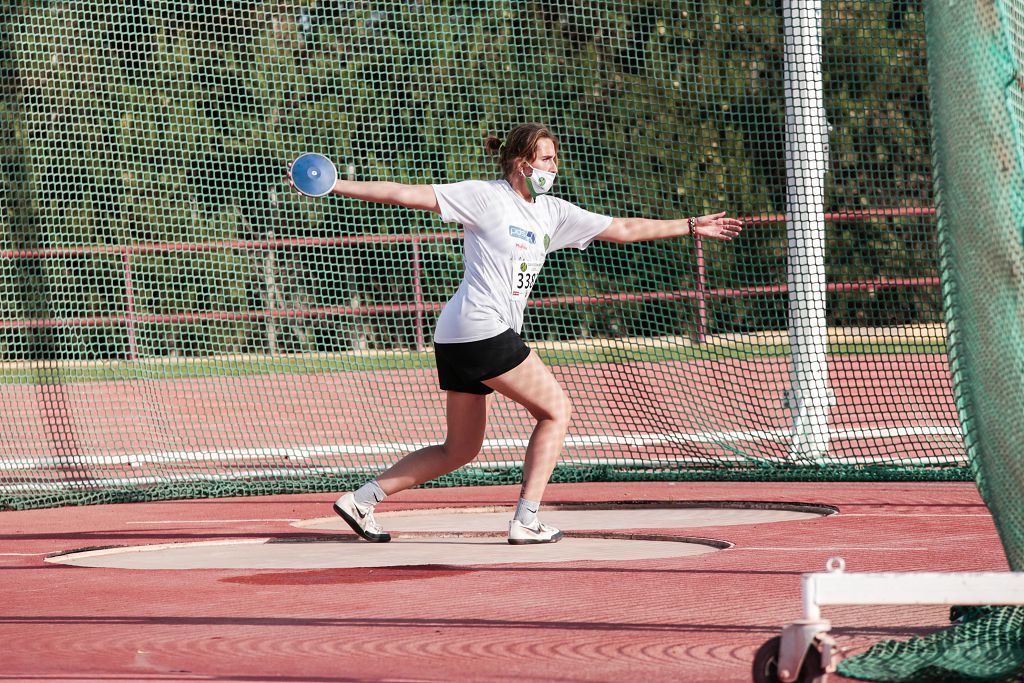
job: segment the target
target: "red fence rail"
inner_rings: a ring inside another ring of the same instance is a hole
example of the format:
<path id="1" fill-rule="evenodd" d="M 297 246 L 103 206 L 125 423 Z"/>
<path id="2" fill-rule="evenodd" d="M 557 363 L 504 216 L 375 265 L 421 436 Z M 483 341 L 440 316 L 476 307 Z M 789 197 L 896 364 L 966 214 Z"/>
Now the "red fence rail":
<path id="1" fill-rule="evenodd" d="M 0 329 L 126 326 L 129 342 L 129 359 L 138 355 L 134 325 L 141 323 L 185 323 L 209 320 L 227 320 L 242 321 L 320 318 L 338 316 L 372 316 L 393 313 L 414 313 L 416 320 L 416 344 L 419 351 L 425 347 L 423 319 L 426 313 L 440 310 L 443 304 L 423 301 L 420 246 L 425 243 L 450 241 L 462 238 L 459 231 L 401 235 L 365 235 L 319 238 L 293 238 L 216 241 L 196 243 L 158 243 L 127 245 L 90 245 L 19 250 L 0 250 L 0 260 L 52 259 L 102 254 L 121 254 L 125 286 L 125 313 L 121 315 L 64 318 L 0 320 Z M 412 251 L 411 265 L 414 302 L 403 304 L 313 307 L 298 309 L 271 309 L 247 311 L 218 311 L 147 314 L 136 313 L 132 277 L 132 257 L 139 254 L 190 252 L 212 252 L 229 250 L 260 251 L 375 244 L 409 243 Z M 707 329 L 707 304 L 710 299 L 767 296 L 788 292 L 788 285 L 771 285 L 737 288 L 709 288 L 707 282 L 702 242 L 697 240 L 695 288 L 686 290 L 621 293 L 573 297 L 539 297 L 528 302 L 532 306 L 558 306 L 617 302 L 695 300 L 698 314 L 697 341 L 704 343 Z M 919 278 L 880 278 L 827 284 L 827 291 L 872 291 L 897 288 L 939 286 L 939 277 Z M 826 213 L 825 220 L 830 222 L 868 220 L 874 218 L 934 216 L 934 208 L 912 207 L 908 208 L 885 208 Z M 742 217 L 744 224 L 750 226 L 785 222 L 785 215 Z"/>

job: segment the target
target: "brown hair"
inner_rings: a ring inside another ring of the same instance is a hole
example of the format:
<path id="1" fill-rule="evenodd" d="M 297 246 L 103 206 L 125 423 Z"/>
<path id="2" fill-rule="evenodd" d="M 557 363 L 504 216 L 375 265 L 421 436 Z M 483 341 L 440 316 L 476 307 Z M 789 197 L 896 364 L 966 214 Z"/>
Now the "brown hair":
<path id="1" fill-rule="evenodd" d="M 485 142 L 485 148 L 488 153 L 497 155 L 503 176 L 507 178 L 514 173 L 517 162 L 521 160 L 531 161 L 534 159 L 539 141 L 545 138 L 550 139 L 555 145 L 556 155 L 558 150 L 558 140 L 550 130 L 542 124 L 536 123 L 526 123 L 517 126 L 510 131 L 504 141 L 493 135 L 488 136 Z"/>

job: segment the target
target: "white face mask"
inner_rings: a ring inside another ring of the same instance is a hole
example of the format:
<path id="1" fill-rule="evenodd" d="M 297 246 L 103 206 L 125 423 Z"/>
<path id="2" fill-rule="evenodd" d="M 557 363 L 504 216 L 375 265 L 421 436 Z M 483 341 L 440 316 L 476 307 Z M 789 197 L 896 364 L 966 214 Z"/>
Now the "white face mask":
<path id="1" fill-rule="evenodd" d="M 531 165 L 532 175 L 526 176 L 524 172 L 523 174 L 526 179 L 528 188 L 533 197 L 545 194 L 550 191 L 554 183 L 557 173 L 540 170 Z"/>

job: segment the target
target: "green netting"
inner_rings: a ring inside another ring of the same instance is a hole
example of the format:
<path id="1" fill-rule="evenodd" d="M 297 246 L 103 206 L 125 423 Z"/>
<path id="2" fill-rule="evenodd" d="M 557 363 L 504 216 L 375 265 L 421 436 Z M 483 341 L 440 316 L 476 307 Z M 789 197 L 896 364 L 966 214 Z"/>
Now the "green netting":
<path id="1" fill-rule="evenodd" d="M 14 508 L 123 500 L 341 489 L 444 434 L 443 395 L 436 387 L 431 350 L 432 324 L 461 277 L 461 235 L 429 214 L 336 199 L 302 199 L 284 181 L 285 163 L 306 150 L 328 153 L 346 177 L 428 183 L 497 177 L 483 150 L 483 138 L 530 119 L 548 123 L 562 140 L 558 195 L 598 213 L 669 218 L 724 210 L 748 220 L 742 238 L 726 245 L 677 240 L 626 246 L 604 243 L 552 255 L 534 291 L 523 334 L 555 370 L 575 403 L 574 423 L 556 479 L 944 480 L 970 477 L 948 370 L 931 180 L 923 17 L 915 2 L 827 2 L 821 15 L 821 71 L 786 59 L 782 4 L 763 0 L 691 2 L 445 2 L 68 1 L 4 3 L 0 25 L 0 415 L 0 507 Z M 525 411 L 498 400 L 479 461 L 438 483 L 513 482 L 532 423 Z M 787 139 L 786 106 L 797 107 L 820 144 L 828 126 L 828 153 L 809 156 Z M 800 104 L 816 79 L 822 83 L 823 113 Z M 819 192 L 788 178 L 797 170 L 823 180 Z"/>
<path id="2" fill-rule="evenodd" d="M 1024 433 L 1019 416 L 1024 414 L 1024 138 L 1024 98 L 1018 78 L 1024 61 L 1024 7 L 1017 1 L 999 1 L 978 8 L 958 7 L 933 12 L 932 49 L 936 175 L 941 201 L 941 237 L 945 298 L 949 310 L 952 367 L 966 443 L 979 488 L 998 526 L 1012 570 L 1024 571 L 1024 512 L 1019 503 L 1024 476 Z M 985 227 L 981 230 L 969 227 L 968 221 Z M 973 105 L 963 107 L 964 97 Z M 949 52 L 961 53 L 955 60 Z"/>
<path id="3" fill-rule="evenodd" d="M 990 3 L 929 3 L 928 16 L 929 67 L 932 97 L 935 166 L 944 294 L 950 332 L 950 353 L 956 399 L 971 463 L 981 493 L 995 520 L 1012 570 L 1024 571 L 1024 511 L 1019 494 L 1024 487 L 1024 432 L 1020 418 L 1024 411 L 1024 143 L 1021 137 L 1024 109 L 1020 80 L 1024 34 L 1024 8 L 1018 0 L 996 0 Z M 1024 681 L 1024 607 L 994 607 L 956 610 L 964 623 L 930 636 L 905 642 L 886 641 L 842 664 L 841 671 L 848 676 L 901 683 L 940 681 Z"/>
<path id="4" fill-rule="evenodd" d="M 1019 607 L 954 608 L 954 615 L 960 624 L 947 630 L 908 641 L 883 641 L 873 646 L 863 655 L 846 660 L 840 664 L 839 670 L 843 675 L 867 680 L 897 683 L 961 683 L 965 681 L 987 681 L 1003 683 L 1018 683 L 1024 675 L 1021 668 L 1024 656 L 1024 608 Z"/>

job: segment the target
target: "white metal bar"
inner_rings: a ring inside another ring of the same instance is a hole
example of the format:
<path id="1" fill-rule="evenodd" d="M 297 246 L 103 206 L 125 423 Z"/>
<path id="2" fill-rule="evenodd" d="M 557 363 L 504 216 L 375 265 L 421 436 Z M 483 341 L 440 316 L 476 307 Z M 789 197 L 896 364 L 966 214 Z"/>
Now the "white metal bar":
<path id="1" fill-rule="evenodd" d="M 934 572 L 884 573 L 849 573 L 836 571 L 824 573 L 805 574 L 803 578 L 803 594 L 805 619 L 820 619 L 820 605 L 1024 605 L 1024 572 L 940 573 Z"/>

